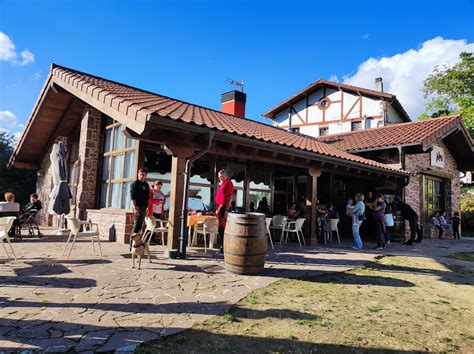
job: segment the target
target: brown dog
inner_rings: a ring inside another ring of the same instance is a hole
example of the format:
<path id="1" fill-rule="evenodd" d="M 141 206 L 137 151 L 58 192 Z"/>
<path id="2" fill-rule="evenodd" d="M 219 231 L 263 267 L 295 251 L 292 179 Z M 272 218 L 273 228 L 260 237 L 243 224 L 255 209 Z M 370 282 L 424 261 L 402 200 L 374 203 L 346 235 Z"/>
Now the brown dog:
<path id="1" fill-rule="evenodd" d="M 131 235 L 132 247 L 132 252 L 131 250 L 132 258 L 132 268 L 135 268 L 135 258 L 138 258 L 138 269 L 141 269 L 141 260 L 144 255 L 147 254 L 150 263 L 152 262 L 151 259 L 150 253 L 149 246 L 146 242 L 142 241 L 142 235 L 137 233 L 135 233 Z"/>

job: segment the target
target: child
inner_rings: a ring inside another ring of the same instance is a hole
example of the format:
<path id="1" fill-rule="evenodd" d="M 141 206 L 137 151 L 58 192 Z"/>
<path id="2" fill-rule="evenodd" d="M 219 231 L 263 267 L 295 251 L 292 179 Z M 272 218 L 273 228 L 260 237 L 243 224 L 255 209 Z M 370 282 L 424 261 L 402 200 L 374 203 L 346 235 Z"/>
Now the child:
<path id="1" fill-rule="evenodd" d="M 354 207 L 354 202 L 352 198 L 350 198 L 347 200 L 346 209 L 346 215 L 350 217 L 353 217 L 352 210 Z"/>
<path id="2" fill-rule="evenodd" d="M 443 235 L 443 229 L 441 226 L 440 213 L 436 213 L 433 218 L 433 223 L 434 227 L 438 229 L 438 235 L 439 239 L 445 239 L 445 237 Z"/>
<path id="3" fill-rule="evenodd" d="M 388 203 L 385 212 L 385 217 L 386 231 L 385 235 L 386 243 L 387 247 L 389 244 L 390 246 L 392 229 L 394 225 L 394 217 L 392 211 L 391 205 L 389 204 Z"/>
<path id="4" fill-rule="evenodd" d="M 150 195 L 148 211 L 149 215 L 153 215 L 157 219 L 165 219 L 164 210 L 165 201 L 166 201 L 164 193 L 161 191 L 163 184 L 161 181 L 155 181 L 151 190 L 150 188 Z"/>
<path id="5" fill-rule="evenodd" d="M 454 216 L 451 219 L 452 226 L 453 230 L 453 235 L 454 239 L 460 239 L 459 229 L 460 223 L 460 219 L 459 212 L 454 212 Z"/>

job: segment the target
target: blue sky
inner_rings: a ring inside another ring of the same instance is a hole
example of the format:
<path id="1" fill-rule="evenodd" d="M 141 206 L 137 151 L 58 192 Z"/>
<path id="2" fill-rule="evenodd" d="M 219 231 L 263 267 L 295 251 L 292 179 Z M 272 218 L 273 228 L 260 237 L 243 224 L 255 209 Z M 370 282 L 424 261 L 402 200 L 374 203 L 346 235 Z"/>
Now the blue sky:
<path id="1" fill-rule="evenodd" d="M 3 46 L 0 50 L 0 112 L 11 112 L 16 119 L 0 118 L 0 128 L 20 132 L 30 113 L 50 68 L 52 62 L 215 109 L 220 109 L 220 94 L 233 88 L 224 82 L 227 77 L 245 81 L 247 96 L 247 117 L 262 120 L 262 113 L 318 78 L 333 79 L 368 86 L 373 80 L 373 75 L 382 74 L 387 88 L 407 101 L 409 114 L 418 114 L 423 103 L 410 101 L 423 79 L 420 66 L 430 72 L 433 65 L 441 63 L 451 54 L 448 64 L 452 64 L 460 51 L 474 48 L 474 1 L 255 1 L 49 1 L 22 1 L 0 0 L 0 31 L 3 35 Z M 417 78 L 416 84 L 404 80 L 411 76 L 410 69 Z M 5 44 L 11 42 L 16 48 L 5 49 Z M 384 66 L 383 57 L 387 58 L 391 68 Z"/>

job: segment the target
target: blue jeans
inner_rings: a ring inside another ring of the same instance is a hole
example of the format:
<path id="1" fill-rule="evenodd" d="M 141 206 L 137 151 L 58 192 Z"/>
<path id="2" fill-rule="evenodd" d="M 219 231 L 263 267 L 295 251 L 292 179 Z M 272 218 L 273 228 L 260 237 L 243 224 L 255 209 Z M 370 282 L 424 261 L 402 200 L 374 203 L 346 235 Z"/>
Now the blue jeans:
<path id="1" fill-rule="evenodd" d="M 356 223 L 353 223 L 352 226 L 352 231 L 354 239 L 354 247 L 359 248 L 357 249 L 362 249 L 363 245 L 360 235 L 359 230 L 361 223 L 360 221 L 356 221 Z"/>

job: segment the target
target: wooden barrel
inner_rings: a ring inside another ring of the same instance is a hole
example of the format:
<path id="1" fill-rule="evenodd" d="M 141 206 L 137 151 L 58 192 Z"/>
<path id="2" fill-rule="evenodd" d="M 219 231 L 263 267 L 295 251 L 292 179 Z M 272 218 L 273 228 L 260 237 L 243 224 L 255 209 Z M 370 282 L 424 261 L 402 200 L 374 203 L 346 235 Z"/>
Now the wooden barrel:
<path id="1" fill-rule="evenodd" d="M 264 214 L 256 213 L 237 214 L 229 213 L 226 225 L 224 239 L 224 251 L 225 267 L 227 271 L 239 274 L 255 274 L 259 273 L 263 270 L 267 251 L 266 227 Z"/>

